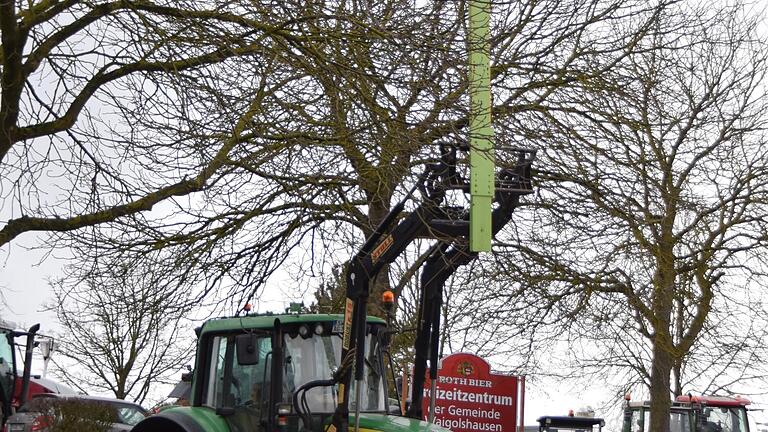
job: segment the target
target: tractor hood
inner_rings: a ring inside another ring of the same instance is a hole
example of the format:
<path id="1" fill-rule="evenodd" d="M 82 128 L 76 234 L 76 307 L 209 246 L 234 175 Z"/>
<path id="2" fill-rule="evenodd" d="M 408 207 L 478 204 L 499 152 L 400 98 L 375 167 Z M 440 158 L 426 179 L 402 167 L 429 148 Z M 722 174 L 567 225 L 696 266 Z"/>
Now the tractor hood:
<path id="1" fill-rule="evenodd" d="M 397 432 L 450 432 L 450 430 L 434 424 L 406 417 L 390 415 L 367 413 L 362 413 L 360 420 L 360 432 L 376 431 Z M 350 416 L 349 424 L 352 431 L 354 424 L 354 417 Z"/>

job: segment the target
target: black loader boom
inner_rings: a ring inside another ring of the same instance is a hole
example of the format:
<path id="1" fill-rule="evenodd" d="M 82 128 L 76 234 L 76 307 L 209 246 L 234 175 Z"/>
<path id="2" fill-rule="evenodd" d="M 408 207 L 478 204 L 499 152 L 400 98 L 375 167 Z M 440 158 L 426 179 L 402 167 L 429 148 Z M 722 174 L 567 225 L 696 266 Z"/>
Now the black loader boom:
<path id="1" fill-rule="evenodd" d="M 328 430 L 348 431 L 350 401 L 359 401 L 364 368 L 364 350 L 356 348 L 364 346 L 367 304 L 370 291 L 370 283 L 386 265 L 392 263 L 416 238 L 431 238 L 436 240 L 424 265 L 421 280 L 421 296 L 416 339 L 412 403 L 406 415 L 419 419 L 423 418 L 422 401 L 427 358 L 432 360 L 430 371 L 432 382 L 436 382 L 437 367 L 435 367 L 439 346 L 440 313 L 443 287 L 448 278 L 461 266 L 471 262 L 478 254 L 469 250 L 469 209 L 444 205 L 449 190 L 469 191 L 469 182 L 460 175 L 457 169 L 456 148 L 443 149 L 441 160 L 429 165 L 405 198 L 392 209 L 350 262 L 346 280 L 347 286 L 342 345 L 342 364 L 333 380 L 339 384 L 339 396 L 332 423 Z M 494 201 L 496 205 L 492 213 L 492 234 L 496 234 L 509 222 L 521 196 L 532 193 L 531 167 L 536 151 L 525 149 L 513 149 L 516 159 L 513 165 L 497 172 Z M 406 203 L 418 189 L 421 196 L 420 204 L 395 225 L 398 218 L 403 212 Z M 354 396 L 350 395 L 353 372 L 356 383 Z M 355 419 L 361 418 L 356 411 Z M 361 403 L 355 403 L 356 410 Z"/>

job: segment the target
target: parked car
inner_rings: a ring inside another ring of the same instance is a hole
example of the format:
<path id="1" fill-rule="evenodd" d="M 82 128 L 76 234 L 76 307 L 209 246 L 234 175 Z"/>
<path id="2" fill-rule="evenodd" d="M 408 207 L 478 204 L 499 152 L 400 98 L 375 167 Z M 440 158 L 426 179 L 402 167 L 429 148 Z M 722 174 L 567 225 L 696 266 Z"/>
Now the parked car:
<path id="1" fill-rule="evenodd" d="M 67 416 L 83 414 L 82 420 L 96 412 L 108 412 L 112 422 L 109 428 L 109 432 L 127 432 L 147 415 L 148 411 L 138 404 L 128 401 L 118 399 L 80 395 L 66 395 L 45 393 L 36 395 L 9 418 L 3 432 L 43 432 L 53 424 L 56 420 L 50 417 L 56 413 Z M 63 407 L 67 404 L 76 408 L 66 411 Z"/>

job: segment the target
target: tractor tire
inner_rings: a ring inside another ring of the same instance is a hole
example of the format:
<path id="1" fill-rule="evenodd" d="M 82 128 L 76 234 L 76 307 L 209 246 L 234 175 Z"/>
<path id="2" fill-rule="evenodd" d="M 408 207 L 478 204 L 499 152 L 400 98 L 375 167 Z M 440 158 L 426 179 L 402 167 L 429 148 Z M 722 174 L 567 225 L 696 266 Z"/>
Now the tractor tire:
<path id="1" fill-rule="evenodd" d="M 143 420 L 131 429 L 131 432 L 206 432 L 199 424 L 186 415 L 171 411 L 151 416 Z"/>

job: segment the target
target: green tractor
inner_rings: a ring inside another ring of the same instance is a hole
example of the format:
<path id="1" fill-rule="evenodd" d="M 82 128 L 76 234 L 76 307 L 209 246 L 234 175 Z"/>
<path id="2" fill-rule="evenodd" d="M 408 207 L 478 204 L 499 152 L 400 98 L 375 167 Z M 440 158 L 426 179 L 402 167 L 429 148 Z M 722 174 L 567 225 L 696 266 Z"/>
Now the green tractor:
<path id="1" fill-rule="evenodd" d="M 453 190 L 469 192 L 470 185 L 456 169 L 456 148 L 443 148 L 441 159 L 429 165 L 402 202 L 397 204 L 349 263 L 346 279 L 346 305 L 343 315 L 330 315 L 291 313 L 282 315 L 250 315 L 210 320 L 200 327 L 190 406 L 167 409 L 135 426 L 133 432 L 210 432 L 281 431 L 346 432 L 351 429 L 358 431 L 447 431 L 426 421 L 422 406 L 427 359 L 434 365 L 438 357 L 440 315 L 443 285 L 455 270 L 478 256 L 469 247 L 469 210 L 445 204 L 447 192 Z M 393 262 L 416 237 L 437 239 L 421 270 L 421 295 L 415 346 L 414 373 L 410 407 L 404 417 L 388 403 L 390 391 L 385 366 L 390 338 L 396 331 L 384 320 L 366 315 L 371 280 L 388 264 Z M 521 195 L 532 193 L 531 166 L 536 154 L 532 150 L 512 149 L 517 156 L 512 166 L 500 169 L 495 178 L 494 206 L 488 232 L 495 234 L 509 221 Z M 405 204 L 418 190 L 422 196 L 419 205 L 404 216 Z M 431 383 L 437 382 L 437 366 L 430 369 Z"/>
<path id="2" fill-rule="evenodd" d="M 272 431 L 325 430 L 336 407 L 339 395 L 343 391 L 333 377 L 352 364 L 342 365 L 340 354 L 343 341 L 343 315 L 286 314 L 248 316 L 212 320 L 205 323 L 199 331 L 198 357 L 193 380 L 191 406 L 172 408 L 148 418 L 134 428 L 134 432 L 145 431 L 189 432 L 208 431 Z M 368 318 L 365 327 L 364 371 L 359 402 L 359 424 L 361 430 L 411 431 L 427 429 L 421 421 L 390 415 L 384 350 L 388 336 L 385 320 Z M 434 426 L 430 430 L 446 430 Z M 352 381 L 353 393 L 357 383 Z M 358 408 L 353 400 L 352 409 Z"/>

